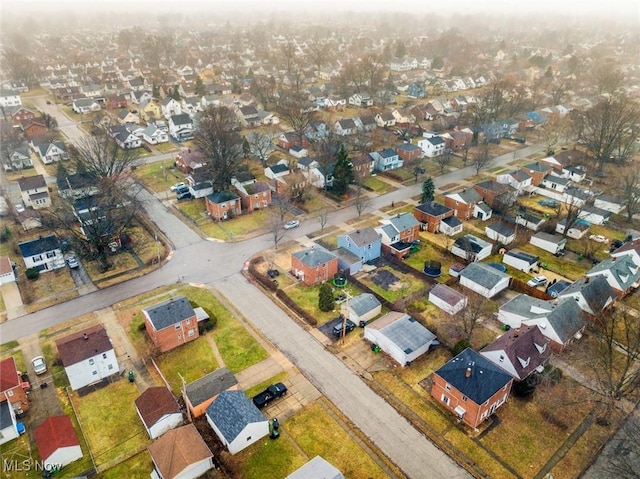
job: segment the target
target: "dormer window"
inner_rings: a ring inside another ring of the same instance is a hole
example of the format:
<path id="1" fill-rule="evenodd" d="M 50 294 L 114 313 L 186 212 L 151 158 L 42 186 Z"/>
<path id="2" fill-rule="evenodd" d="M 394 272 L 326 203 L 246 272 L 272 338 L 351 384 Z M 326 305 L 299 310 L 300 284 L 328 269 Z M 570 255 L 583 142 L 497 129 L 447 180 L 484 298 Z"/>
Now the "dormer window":
<path id="1" fill-rule="evenodd" d="M 519 357 L 518 358 L 518 359 L 522 367 L 524 368 L 528 367 L 528 366 L 530 362 L 530 358 L 528 358 L 525 360 Z"/>

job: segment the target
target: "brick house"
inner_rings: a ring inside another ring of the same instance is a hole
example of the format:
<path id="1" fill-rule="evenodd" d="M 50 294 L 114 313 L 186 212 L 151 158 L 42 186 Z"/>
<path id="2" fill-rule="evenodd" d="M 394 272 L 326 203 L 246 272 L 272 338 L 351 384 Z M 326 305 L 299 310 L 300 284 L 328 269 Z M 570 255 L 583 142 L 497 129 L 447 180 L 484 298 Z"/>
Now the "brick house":
<path id="1" fill-rule="evenodd" d="M 408 256 L 413 241 L 417 240 L 419 236 L 420 224 L 410 211 L 380 221 L 381 226 L 375 228 L 376 232 L 380 235 L 382 243 L 382 250 L 395 256 L 400 259 Z"/>
<path id="2" fill-rule="evenodd" d="M 374 160 L 368 152 L 364 154 L 356 157 L 351 158 L 351 162 L 353 166 L 353 170 L 355 178 L 361 180 L 365 179 L 369 177 L 373 171 L 374 167 Z"/>
<path id="3" fill-rule="evenodd" d="M 175 348 L 183 344 L 197 339 L 199 336 L 196 313 L 188 300 L 184 296 L 176 297 L 142 310 L 145 321 L 146 332 L 153 343 L 161 352 L 165 352 Z"/>
<path id="4" fill-rule="evenodd" d="M 421 159 L 423 155 L 423 152 L 421 148 L 417 146 L 410 143 L 402 143 L 396 147 L 396 151 L 399 157 L 405 162 Z"/>
<path id="5" fill-rule="evenodd" d="M 544 179 L 548 174 L 552 173 L 553 169 L 549 166 L 538 162 L 534 162 L 527 165 L 523 166 L 523 170 L 532 177 L 531 185 L 536 186 L 540 186 Z"/>
<path id="6" fill-rule="evenodd" d="M 433 202 L 429 202 L 418 205 L 414 208 L 413 215 L 422 225 L 422 229 L 434 233 L 438 232 L 440 229 L 440 225 L 441 221 L 454 215 L 454 211 L 452 208 Z"/>
<path id="7" fill-rule="evenodd" d="M 501 205 L 512 205 L 515 201 L 517 196 L 517 192 L 511 185 L 500 183 L 494 180 L 487 180 L 476 184 L 473 187 L 482 197 L 485 202 L 495 208 Z"/>
<path id="8" fill-rule="evenodd" d="M 242 207 L 242 210 L 247 212 L 268 207 L 271 203 L 271 190 L 269 186 L 266 182 L 257 182 L 249 184 L 243 184 L 239 183 L 235 184 L 236 189 L 239 193 Z"/>
<path id="9" fill-rule="evenodd" d="M 0 361 L 0 397 L 6 398 L 9 402 L 16 414 L 28 411 L 30 406 L 25 388 L 28 388 L 28 383 L 23 383 L 20 373 L 17 371 L 17 367 L 14 358 L 11 356 Z"/>
<path id="10" fill-rule="evenodd" d="M 291 259 L 291 271 L 293 275 L 300 280 L 307 286 L 313 286 L 321 284 L 332 279 L 338 271 L 338 257 L 320 246 L 314 246 L 292 254 Z"/>
<path id="11" fill-rule="evenodd" d="M 454 216 L 462 220 L 468 220 L 477 216 L 480 219 L 488 219 L 490 216 L 490 210 L 487 214 L 482 209 L 478 210 L 478 206 L 483 204 L 482 196 L 473 188 L 469 188 L 445 195 L 445 200 L 444 205 L 454 210 Z M 483 216 L 479 216 L 481 212 Z"/>
<path id="12" fill-rule="evenodd" d="M 14 124 L 21 124 L 35 119 L 36 115 L 33 111 L 21 105 L 18 105 L 10 107 L 6 107 L 4 112 L 5 114 L 5 119 L 8 115 Z"/>
<path id="13" fill-rule="evenodd" d="M 181 151 L 176 157 L 175 165 L 178 170 L 185 174 L 190 174 L 206 165 L 205 155 L 198 150 L 187 149 Z"/>
<path id="14" fill-rule="evenodd" d="M 494 413 L 496 409 L 507 401 L 513 382 L 513 377 L 480 354 L 468 348 L 434 372 L 431 394 L 434 399 L 453 413 L 471 428 L 476 428 L 482 422 Z"/>
<path id="15" fill-rule="evenodd" d="M 235 193 L 228 190 L 214 192 L 206 197 L 205 202 L 207 213 L 213 220 L 218 221 L 230 219 L 242 214 L 240 197 Z"/>
<path id="16" fill-rule="evenodd" d="M 42 123 L 36 120 L 28 120 L 22 123 L 22 129 L 27 138 L 34 138 L 42 136 L 47 134 L 48 130 L 46 126 Z"/>

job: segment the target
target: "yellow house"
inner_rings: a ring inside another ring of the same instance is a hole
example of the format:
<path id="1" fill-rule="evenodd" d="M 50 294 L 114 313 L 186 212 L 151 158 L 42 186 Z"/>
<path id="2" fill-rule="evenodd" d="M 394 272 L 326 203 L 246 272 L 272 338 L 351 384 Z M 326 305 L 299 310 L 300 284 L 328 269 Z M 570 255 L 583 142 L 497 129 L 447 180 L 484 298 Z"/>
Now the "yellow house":
<path id="1" fill-rule="evenodd" d="M 150 121 L 156 119 L 162 118 L 161 108 L 160 104 L 152 100 L 145 103 L 141 104 L 140 113 L 140 118 L 146 121 Z"/>

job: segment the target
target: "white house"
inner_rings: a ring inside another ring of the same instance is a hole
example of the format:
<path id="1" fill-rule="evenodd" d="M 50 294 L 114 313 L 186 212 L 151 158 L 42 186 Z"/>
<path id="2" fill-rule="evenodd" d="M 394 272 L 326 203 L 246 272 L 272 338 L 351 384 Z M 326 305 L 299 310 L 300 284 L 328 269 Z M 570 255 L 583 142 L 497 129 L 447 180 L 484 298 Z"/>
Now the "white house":
<path id="1" fill-rule="evenodd" d="M 434 334 L 413 318 L 404 313 L 392 311 L 364 327 L 364 338 L 378 346 L 402 366 L 408 366 L 413 361 L 428 351 L 431 345 L 436 339 Z"/>
<path id="2" fill-rule="evenodd" d="M 243 391 L 222 391 L 206 410 L 207 421 L 221 441 L 227 448 L 232 455 L 237 453 L 269 434 L 269 422 L 265 416 L 246 395 Z"/>
<path id="3" fill-rule="evenodd" d="M 182 115 L 182 107 L 181 103 L 170 97 L 166 97 L 161 103 L 161 111 L 164 117 L 169 120 L 171 116 L 178 115 Z"/>
<path id="4" fill-rule="evenodd" d="M 44 164 L 50 164 L 62 160 L 69 160 L 69 155 L 66 148 L 64 143 L 60 141 L 54 141 L 50 143 L 45 143 L 38 145 L 37 152 L 41 159 Z"/>
<path id="5" fill-rule="evenodd" d="M 365 93 L 355 93 L 349 97 L 348 101 L 349 105 L 352 105 L 358 107 L 368 107 L 373 105 L 373 101 L 369 94 Z"/>
<path id="6" fill-rule="evenodd" d="M 619 214 L 625 207 L 625 203 L 623 199 L 617 196 L 603 194 L 596 197 L 594 202 L 594 206 L 603 210 L 605 210 L 615 214 Z"/>
<path id="7" fill-rule="evenodd" d="M 19 92 L 9 89 L 0 89 L 0 107 L 8 107 L 20 105 L 22 104 L 21 99 Z"/>
<path id="8" fill-rule="evenodd" d="M 82 99 L 77 99 L 73 101 L 72 105 L 72 109 L 75 113 L 80 114 L 84 114 L 97 111 L 100 111 L 101 107 L 99 103 L 93 99 L 85 98 L 80 98 Z"/>
<path id="9" fill-rule="evenodd" d="M 565 248 L 567 242 L 566 238 L 543 232 L 538 232 L 530 238 L 530 243 L 540 248 L 553 254 L 555 254 L 561 251 Z"/>
<path id="10" fill-rule="evenodd" d="M 445 141 L 438 136 L 432 136 L 418 141 L 417 145 L 423 150 L 425 156 L 432 158 L 439 156 L 443 154 L 445 149 Z"/>
<path id="11" fill-rule="evenodd" d="M 633 260 L 631 256 L 627 255 L 617 257 L 613 257 L 605 260 L 599 263 L 586 273 L 586 277 L 593 277 L 602 275 L 613 289 L 620 295 L 626 295 L 633 289 L 637 289 L 640 285 L 640 271 L 639 267 Z"/>
<path id="12" fill-rule="evenodd" d="M 33 240 L 19 243 L 19 247 L 25 264 L 25 269 L 33 268 L 37 269 L 41 272 L 61 268 L 65 266 L 64 257 L 61 248 L 60 242 L 56 236 L 50 235 L 45 237 L 41 237 Z"/>
<path id="13" fill-rule="evenodd" d="M 143 423 L 145 428 L 151 439 L 156 439 L 169 430 L 177 427 L 183 423 L 183 416 L 179 405 L 176 399 L 168 388 L 164 387 L 148 387 L 135 401 L 136 409 L 140 418 Z"/>
<path id="14" fill-rule="evenodd" d="M 504 252 L 502 261 L 503 263 L 521 271 L 529 273 L 533 270 L 537 270 L 539 263 L 539 257 L 516 249 Z"/>
<path id="15" fill-rule="evenodd" d="M 477 263 L 475 262 L 470 264 L 460 272 L 459 276 L 460 284 L 465 287 L 487 298 L 492 298 L 503 290 L 508 288 L 511 280 L 509 275 L 483 263 Z"/>
<path id="16" fill-rule="evenodd" d="M 48 416 L 34 431 L 36 445 L 45 470 L 49 470 L 55 467 L 63 467 L 83 457 L 82 450 L 70 418 L 66 415 Z"/>
<path id="17" fill-rule="evenodd" d="M 19 435 L 17 427 L 17 423 L 14 409 L 9 403 L 7 399 L 3 397 L 0 401 L 0 445 L 4 444 L 18 437 Z"/>
<path id="18" fill-rule="evenodd" d="M 468 261 L 480 261 L 491 255 L 493 245 L 490 243 L 470 234 L 466 234 L 466 235 L 457 239 L 452 246 L 451 253 Z"/>
<path id="19" fill-rule="evenodd" d="M 566 236 L 570 238 L 576 239 L 580 239 L 584 237 L 590 230 L 590 226 L 589 222 L 581 219 L 576 219 L 567 231 Z M 564 234 L 567 220 L 568 219 L 564 218 L 556 224 L 555 232 L 560 234 Z"/>
<path id="20" fill-rule="evenodd" d="M 149 125 L 143 130 L 142 135 L 143 140 L 150 144 L 156 144 L 165 143 L 169 141 L 167 133 L 161 130 L 153 125 Z"/>
<path id="21" fill-rule="evenodd" d="M 379 315 L 381 312 L 381 304 L 377 298 L 371 293 L 362 293 L 348 300 L 348 302 L 343 303 L 343 309 L 348 309 L 348 311 L 342 311 L 343 314 L 356 325 L 361 324 L 361 322 L 367 322 Z"/>
<path id="22" fill-rule="evenodd" d="M 178 141 L 185 141 L 193 138 L 193 132 L 194 128 L 193 123 L 191 119 L 188 114 L 181 114 L 177 115 L 173 115 L 169 117 L 169 134 Z"/>
<path id="23" fill-rule="evenodd" d="M 0 285 L 9 283 L 17 281 L 16 280 L 15 274 L 12 263 L 9 256 L 0 256 Z"/>
<path id="24" fill-rule="evenodd" d="M 56 341 L 58 352 L 71 386 L 72 390 L 77 390 L 88 385 L 93 384 L 119 372 L 119 367 L 113 346 L 104 327 L 100 324 L 66 336 Z"/>
<path id="25" fill-rule="evenodd" d="M 22 199 L 25 206 L 29 206 L 35 209 L 47 208 L 51 206 L 51 201 L 47 184 L 43 175 L 33 175 L 35 176 L 22 177 L 18 179 L 18 183 Z"/>
<path id="26" fill-rule="evenodd" d="M 594 206 L 586 205 L 578 212 L 578 218 L 586 221 L 590 223 L 590 224 L 603 225 L 607 223 L 613 212 Z"/>
<path id="27" fill-rule="evenodd" d="M 208 471 L 213 468 L 213 455 L 209 448 L 196 428 L 193 424 L 189 424 L 170 430 L 156 440 L 147 448 L 153 462 L 154 469 L 151 473 L 151 479 L 195 479 L 201 477 Z"/>
<path id="28" fill-rule="evenodd" d="M 542 186 L 550 189 L 556 192 L 563 193 L 569 185 L 570 181 L 569 179 L 564 178 L 554 175 L 548 174 L 550 175 L 545 176 L 542 182 Z"/>
<path id="29" fill-rule="evenodd" d="M 536 231 L 547 221 L 543 218 L 527 212 L 523 212 L 517 214 L 515 218 L 515 223 L 523 226 L 531 230 Z"/>
<path id="30" fill-rule="evenodd" d="M 485 233 L 487 237 L 500 243 L 503 245 L 507 245 L 514 241 L 516 236 L 514 229 L 508 225 L 501 223 L 493 223 L 486 226 L 485 229 Z"/>
<path id="31" fill-rule="evenodd" d="M 467 299 L 464 295 L 444 284 L 438 283 L 430 290 L 428 300 L 442 310 L 451 315 L 455 315 L 467 306 Z"/>

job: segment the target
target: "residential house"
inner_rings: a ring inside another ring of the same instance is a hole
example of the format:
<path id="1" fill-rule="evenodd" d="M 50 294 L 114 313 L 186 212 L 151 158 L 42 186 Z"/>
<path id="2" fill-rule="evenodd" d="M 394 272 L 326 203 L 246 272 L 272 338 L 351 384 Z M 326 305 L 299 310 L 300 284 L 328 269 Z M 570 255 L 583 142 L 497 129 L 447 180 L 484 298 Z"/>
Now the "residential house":
<path id="1" fill-rule="evenodd" d="M 49 416 L 39 425 L 34 430 L 34 438 L 42 464 L 44 471 L 49 471 L 55 469 L 60 469 L 83 457 L 82 450 L 71 420 L 67 415 L 56 415 L 54 416 Z"/>
<path id="2" fill-rule="evenodd" d="M 567 231 L 566 236 L 573 239 L 581 239 L 589 232 L 590 228 L 590 223 L 582 219 L 575 219 Z M 564 218 L 556 224 L 555 232 L 560 234 L 564 234 L 566 228 L 567 218 Z"/>
<path id="3" fill-rule="evenodd" d="M 148 387 L 135 401 L 136 410 L 148 434 L 151 439 L 156 439 L 169 430 L 177 427 L 183 423 L 183 416 L 179 404 L 171 391 L 165 386 L 159 387 Z"/>
<path id="4" fill-rule="evenodd" d="M 213 455 L 209 448 L 193 424 L 189 424 L 170 430 L 152 443 L 148 448 L 154 467 L 151 475 L 151 479 L 195 479 L 201 477 L 208 471 L 214 468 Z"/>
<path id="5" fill-rule="evenodd" d="M 615 292 L 607 280 L 603 275 L 597 275 L 592 277 L 586 276 L 576 281 L 558 294 L 558 298 L 562 299 L 567 298 L 571 298 L 575 300 L 582 311 L 592 316 L 598 315 L 615 302 L 617 297 Z"/>
<path id="6" fill-rule="evenodd" d="M 45 124 L 39 121 L 35 120 L 29 120 L 21 124 L 21 128 L 25 136 L 30 139 L 41 137 L 48 134 L 49 130 Z"/>
<path id="7" fill-rule="evenodd" d="M 245 185 L 238 183 L 234 184 L 240 196 L 242 210 L 248 212 L 268 207 L 271 203 L 272 199 L 272 193 L 269 185 L 265 182 L 261 181 Z"/>
<path id="8" fill-rule="evenodd" d="M 470 264 L 459 273 L 459 280 L 461 285 L 477 293 L 486 298 L 492 298 L 502 291 L 508 288 L 511 280 L 509 275 L 486 264 L 474 262 Z"/>
<path id="9" fill-rule="evenodd" d="M 264 173 L 267 178 L 274 180 L 277 178 L 282 178 L 290 173 L 290 169 L 286 164 L 282 163 L 278 163 L 278 164 L 267 167 L 264 169 Z"/>
<path id="10" fill-rule="evenodd" d="M 374 163 L 374 168 L 379 171 L 386 171 L 402 167 L 404 162 L 400 157 L 396 151 L 390 148 L 370 153 L 370 154 L 373 159 Z"/>
<path id="11" fill-rule="evenodd" d="M 381 303 L 372 293 L 362 293 L 348 300 L 349 301 L 342 304 L 342 314 L 345 316 L 355 324 L 360 325 L 366 324 L 369 321 L 377 316 L 381 313 Z"/>
<path id="12" fill-rule="evenodd" d="M 502 261 L 503 263 L 523 272 L 530 273 L 533 271 L 537 271 L 539 267 L 539 257 L 517 249 L 513 249 L 504 253 Z"/>
<path id="13" fill-rule="evenodd" d="M 241 201 L 239 196 L 235 193 L 229 190 L 224 190 L 222 191 L 217 191 L 207 196 L 205 202 L 207 213 L 214 221 L 219 221 L 231 219 L 242 214 Z"/>
<path id="14" fill-rule="evenodd" d="M 411 98 L 424 98 L 426 95 L 426 91 L 424 82 L 414 82 L 409 84 L 406 91 L 407 95 Z"/>
<path id="15" fill-rule="evenodd" d="M 492 214 L 491 208 L 484 202 L 480 194 L 474 188 L 468 188 L 452 193 L 445 194 L 445 206 L 454 209 L 454 216 L 461 220 L 468 220 L 472 218 L 477 218 L 483 220 L 488 220 Z"/>
<path id="16" fill-rule="evenodd" d="M 291 254 L 291 272 L 297 279 L 301 281 L 307 286 L 315 286 L 321 284 L 334 278 L 338 271 L 338 260 L 337 256 L 318 245 Z"/>
<path id="17" fill-rule="evenodd" d="M 587 158 L 586 154 L 579 150 L 573 149 L 569 150 L 564 150 L 557 154 L 539 160 L 552 168 L 557 175 L 567 177 L 567 172 L 569 167 L 573 167 L 581 165 Z"/>
<path id="18" fill-rule="evenodd" d="M 4 89 L 0 89 L 0 107 L 4 108 L 9 107 L 15 106 L 22 105 L 21 98 L 19 92 L 11 89 L 6 89 L 2 88 Z"/>
<path id="19" fill-rule="evenodd" d="M 142 309 L 145 323 L 146 332 L 154 346 L 161 352 L 165 352 L 198 338 L 199 334 L 196 313 L 188 300 L 183 296 L 179 296 L 157 304 L 147 308 Z"/>
<path id="20" fill-rule="evenodd" d="M 462 352 L 434 372 L 431 394 L 434 399 L 451 411 L 460 419 L 471 428 L 477 428 L 479 424 L 493 414 L 503 404 L 507 401 L 512 385 L 513 379 L 510 375 L 474 350 L 468 348 Z"/>
<path id="21" fill-rule="evenodd" d="M 452 246 L 451 253 L 470 262 L 481 261 L 491 255 L 493 247 L 494 246 L 490 243 L 470 234 L 466 234 L 456 240 Z"/>
<path id="22" fill-rule="evenodd" d="M 372 115 L 362 115 L 364 116 L 354 118 L 354 120 L 359 129 L 365 132 L 370 132 L 376 129 L 378 125 L 374 116 Z"/>
<path id="23" fill-rule="evenodd" d="M 127 98 L 123 95 L 112 95 L 107 98 L 106 103 L 107 108 L 111 110 L 118 109 L 127 108 Z"/>
<path id="24" fill-rule="evenodd" d="M 201 172 L 205 174 L 201 174 L 197 171 L 191 175 L 187 178 L 190 184 L 188 186 L 190 194 L 196 199 L 205 198 L 210 195 L 214 193 L 214 184 L 212 180 L 202 179 L 211 177 L 211 175 L 206 172 Z"/>
<path id="25" fill-rule="evenodd" d="M 138 114 L 128 110 L 129 109 L 121 109 L 117 114 L 117 120 L 120 125 L 135 124 L 140 123 L 140 118 Z"/>
<path id="26" fill-rule="evenodd" d="M 375 163 L 373 158 L 370 153 L 365 153 L 359 156 L 351 158 L 351 161 L 355 178 L 362 181 L 371 176 L 373 172 Z"/>
<path id="27" fill-rule="evenodd" d="M 162 115 L 168 120 L 173 116 L 177 116 L 182 115 L 182 106 L 180 102 L 170 97 L 167 97 L 162 100 L 160 104 L 161 110 Z"/>
<path id="28" fill-rule="evenodd" d="M 127 126 L 117 125 L 113 125 L 109 130 L 110 135 L 114 138 L 118 146 L 123 149 L 134 149 L 140 147 L 142 143 L 141 139 L 132 133 Z"/>
<path id="29" fill-rule="evenodd" d="M 579 210 L 578 214 L 578 218 L 585 221 L 589 222 L 590 224 L 601 225 L 606 224 L 609 220 L 613 212 L 595 206 L 589 205 L 585 205 Z"/>
<path id="30" fill-rule="evenodd" d="M 534 162 L 526 165 L 521 168 L 531 177 L 531 186 L 540 186 L 542 183 L 544 178 L 548 175 L 553 171 L 551 167 L 547 165 L 538 162 Z"/>
<path id="31" fill-rule="evenodd" d="M 363 108 L 373 106 L 373 100 L 368 93 L 364 93 L 358 92 L 360 93 L 355 93 L 348 98 L 348 104 L 357 107 Z"/>
<path id="32" fill-rule="evenodd" d="M 532 185 L 533 178 L 523 169 L 516 170 L 503 174 L 497 175 L 496 181 L 501 184 L 506 184 L 510 185 L 518 196 L 529 190 Z"/>
<path id="33" fill-rule="evenodd" d="M 480 351 L 481 355 L 508 373 L 517 381 L 522 381 L 535 372 L 542 373 L 551 355 L 550 339 L 544 336 L 537 325 L 530 326 L 524 325 L 520 328 L 510 329 Z"/>
<path id="34" fill-rule="evenodd" d="M 42 237 L 33 240 L 21 242 L 18 245 L 24 261 L 26 269 L 33 268 L 37 269 L 41 272 L 56 269 L 63 268 L 65 264 L 60 242 L 57 237 L 53 235 Z"/>
<path id="35" fill-rule="evenodd" d="M 183 392 L 183 398 L 186 406 L 189 410 L 192 417 L 196 418 L 205 414 L 206 410 L 209 406 L 220 393 L 227 390 L 239 390 L 240 387 L 234 374 L 226 368 L 222 367 L 192 382 L 185 385 Z"/>
<path id="36" fill-rule="evenodd" d="M 259 116 L 257 108 L 253 105 L 249 105 L 240 108 L 236 110 L 236 115 L 242 127 L 247 128 L 251 128 L 259 126 L 261 124 L 261 120 Z"/>
<path id="37" fill-rule="evenodd" d="M 308 150 L 299 145 L 293 145 L 289 150 L 289 154 L 294 157 L 298 159 L 309 156 L 308 155 Z"/>
<path id="38" fill-rule="evenodd" d="M 80 91 L 85 97 L 90 98 L 96 98 L 102 96 L 102 89 L 100 85 L 96 84 L 89 84 L 80 86 Z"/>
<path id="39" fill-rule="evenodd" d="M 376 259 L 380 257 L 381 253 L 381 238 L 373 227 L 366 227 L 342 235 L 338 235 L 338 239 L 337 243 L 338 247 L 344 248 L 354 254 L 360 261 L 359 267 L 354 269 L 353 264 L 350 274 L 354 274 L 360 270 L 363 264 Z"/>
<path id="40" fill-rule="evenodd" d="M 0 256 L 0 285 L 11 283 L 16 281 L 16 277 L 13 263 L 8 256 Z"/>
<path id="41" fill-rule="evenodd" d="M 546 219 L 530 213 L 526 212 L 521 212 L 516 214 L 515 223 L 533 231 L 537 231 L 546 221 Z"/>
<path id="42" fill-rule="evenodd" d="M 169 118 L 169 134 L 176 140 L 180 142 L 192 139 L 194 132 L 194 126 L 192 121 L 188 114 L 180 114 L 178 115 L 171 115 Z"/>
<path id="43" fill-rule="evenodd" d="M 445 141 L 441 137 L 437 136 L 431 136 L 418 141 L 417 146 L 421 148 L 425 156 L 431 158 L 439 156 L 444 154 L 445 148 Z"/>
<path id="44" fill-rule="evenodd" d="M 57 350 L 72 390 L 77 390 L 100 381 L 120 372 L 113 345 L 104 327 L 99 324 L 56 340 Z"/>
<path id="45" fill-rule="evenodd" d="M 588 277 L 603 276 L 618 296 L 625 296 L 630 293 L 640 285 L 640 271 L 639 267 L 628 254 L 621 256 L 615 256 L 605 260 L 597 264 L 585 274 Z"/>
<path id="46" fill-rule="evenodd" d="M 10 118 L 15 125 L 19 125 L 36 119 L 36 114 L 31 110 L 21 105 L 17 105 L 13 106 L 8 106 L 3 108 L 4 118 L 6 119 Z"/>
<path id="47" fill-rule="evenodd" d="M 467 297 L 461 293 L 444 284 L 438 283 L 429 292 L 428 300 L 440 309 L 453 316 L 463 310 L 467 304 Z"/>
<path id="48" fill-rule="evenodd" d="M 412 362 L 427 352 L 436 339 L 435 335 L 411 316 L 401 312 L 391 311 L 380 318 L 365 326 L 364 331 L 364 338 L 377 346 L 386 353 L 403 367 L 409 366 Z"/>
<path id="49" fill-rule="evenodd" d="M 20 433 L 18 429 L 18 425 L 16 419 L 16 415 L 8 400 L 1 396 L 0 397 L 0 445 L 4 444 L 18 437 Z"/>
<path id="50" fill-rule="evenodd" d="M 95 100 L 88 98 L 82 98 L 72 101 L 72 109 L 75 113 L 80 114 L 86 114 L 92 112 L 100 111 L 101 107 L 99 103 Z"/>
<path id="51" fill-rule="evenodd" d="M 510 244 L 514 241 L 516 236 L 515 229 L 508 225 L 504 223 L 499 222 L 495 222 L 485 226 L 485 234 L 488 238 L 498 242 L 499 244 L 506 245 Z"/>
<path id="52" fill-rule="evenodd" d="M 564 250 L 567 242 L 567 239 L 563 237 L 543 232 L 538 232 L 530 238 L 530 243 L 540 248 L 553 254 L 556 254 Z"/>
<path id="53" fill-rule="evenodd" d="M 596 196 L 593 206 L 600 209 L 608 211 L 614 214 L 620 214 L 625 207 L 625 200 L 619 196 L 613 195 L 608 195 L 603 194 Z"/>
<path id="54" fill-rule="evenodd" d="M 343 474 L 335 467 L 320 456 L 316 456 L 287 476 L 285 479 L 345 479 Z"/>
<path id="55" fill-rule="evenodd" d="M 402 143 L 396 147 L 396 151 L 398 155 L 403 162 L 409 162 L 421 159 L 423 155 L 423 151 L 419 146 L 408 143 Z"/>
<path id="56" fill-rule="evenodd" d="M 396 119 L 392 112 L 384 111 L 386 112 L 376 113 L 375 118 L 376 122 L 379 127 L 391 127 L 395 126 L 397 120 Z"/>
<path id="57" fill-rule="evenodd" d="M 185 174 L 191 174 L 202 168 L 206 165 L 206 159 L 204 155 L 200 150 L 190 148 L 181 150 L 176 157 L 175 167 Z"/>
<path id="58" fill-rule="evenodd" d="M 143 101 L 140 105 L 139 114 L 141 119 L 149 123 L 150 122 L 160 119 L 163 115 L 161 105 L 157 102 L 153 100 L 149 99 L 150 100 Z"/>
<path id="59" fill-rule="evenodd" d="M 10 171 L 24 169 L 33 167 L 33 162 L 29 148 L 25 143 L 15 149 L 11 154 L 10 158 L 5 160 L 4 167 L 5 171 Z"/>
<path id="60" fill-rule="evenodd" d="M 63 160 L 69 160 L 69 154 L 66 146 L 64 142 L 55 140 L 57 141 L 47 142 L 37 145 L 37 152 L 39 156 L 44 164 L 49 164 Z"/>
<path id="61" fill-rule="evenodd" d="M 473 187 L 483 199 L 483 201 L 489 204 L 492 208 L 497 209 L 513 205 L 516 201 L 517 191 L 508 184 L 503 184 L 493 180 L 487 180 L 475 184 Z"/>
<path id="62" fill-rule="evenodd" d="M 305 148 L 309 146 L 309 140 L 304 136 L 300 137 L 298 134 L 291 132 L 285 132 L 278 137 L 277 144 L 279 147 L 285 150 L 289 150 L 293 145 L 299 145 Z"/>
<path id="63" fill-rule="evenodd" d="M 417 220 L 421 223 L 421 228 L 432 233 L 436 233 L 441 231 L 441 223 L 445 218 L 453 217 L 454 213 L 454 209 L 432 201 L 418 205 L 414 209 L 413 214 Z M 460 223 L 459 231 L 462 231 L 462 224 Z"/>
<path id="64" fill-rule="evenodd" d="M 182 112 L 187 114 L 191 117 L 193 117 L 199 112 L 203 111 L 199 98 L 195 97 L 188 97 L 182 99 L 181 104 L 182 108 Z"/>
<path id="65" fill-rule="evenodd" d="M 611 255 L 613 257 L 619 257 L 628 256 L 632 259 L 634 263 L 640 265 L 640 239 L 635 239 L 631 241 L 628 241 L 620 247 L 615 250 Z"/>
<path id="66" fill-rule="evenodd" d="M 25 206 L 29 206 L 35 209 L 47 208 L 51 206 L 51 199 L 49 195 L 49 191 L 43 175 L 34 175 L 36 176 L 22 177 L 18 179 L 18 183 L 22 199 Z"/>
<path id="67" fill-rule="evenodd" d="M 80 173 L 75 173 L 64 176 L 57 176 L 56 181 L 59 195 L 64 198 L 73 198 L 78 199 L 96 194 L 100 191 L 96 185 L 96 179 L 93 174 L 86 172 L 82 172 Z"/>
<path id="68" fill-rule="evenodd" d="M 168 142 L 169 140 L 167 133 L 161 130 L 154 125 L 149 125 L 142 131 L 142 136 L 143 140 L 150 144 L 154 145 Z"/>
<path id="69" fill-rule="evenodd" d="M 575 340 L 581 338 L 585 327 L 582 310 L 574 299 L 563 299 L 551 301 L 540 300 L 524 294 L 520 294 L 502 305 L 498 312 L 498 320 L 514 329 L 519 328 L 523 325 L 533 326 L 537 325 L 544 336 L 551 340 L 551 346 L 554 351 L 560 352 Z"/>
<path id="70" fill-rule="evenodd" d="M 218 437 L 231 454 L 236 454 L 269 434 L 269 421 L 247 396 L 243 391 L 225 391 L 220 393 L 206 411 L 207 420 Z"/>
<path id="71" fill-rule="evenodd" d="M 0 398 L 7 400 L 15 413 L 19 415 L 29 410 L 30 405 L 26 390 L 30 384 L 23 382 L 21 374 L 17 369 L 16 362 L 12 355 L 0 360 Z"/>
<path id="72" fill-rule="evenodd" d="M 334 131 L 336 135 L 343 136 L 347 136 L 352 135 L 358 132 L 357 125 L 353 119 L 342 119 L 335 122 Z"/>
<path id="73" fill-rule="evenodd" d="M 297 164 L 298 169 L 303 173 L 306 178 L 308 183 L 320 189 L 330 187 L 333 185 L 333 172 L 335 163 L 331 163 L 323 165 L 313 158 L 305 157 L 299 160 Z"/>
<path id="74" fill-rule="evenodd" d="M 404 212 L 380 221 L 381 225 L 375 229 L 381 238 L 382 246 L 382 250 L 395 256 L 400 259 L 409 255 L 411 246 L 419 238 L 420 224 L 410 212 Z"/>
<path id="75" fill-rule="evenodd" d="M 153 98 L 152 92 L 143 90 L 134 90 L 130 92 L 129 97 L 132 103 L 136 104 L 141 105 L 146 102 L 151 101 Z"/>
<path id="76" fill-rule="evenodd" d="M 569 186 L 570 180 L 555 175 L 549 174 L 544 177 L 542 181 L 542 187 L 544 187 L 559 193 L 564 193 L 566 188 Z"/>

